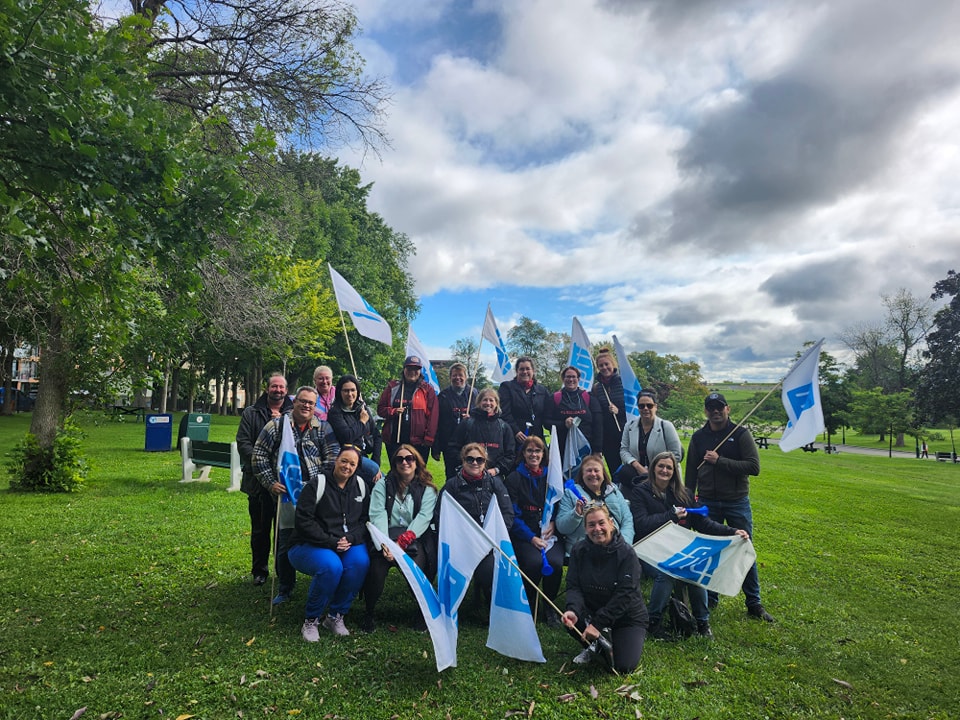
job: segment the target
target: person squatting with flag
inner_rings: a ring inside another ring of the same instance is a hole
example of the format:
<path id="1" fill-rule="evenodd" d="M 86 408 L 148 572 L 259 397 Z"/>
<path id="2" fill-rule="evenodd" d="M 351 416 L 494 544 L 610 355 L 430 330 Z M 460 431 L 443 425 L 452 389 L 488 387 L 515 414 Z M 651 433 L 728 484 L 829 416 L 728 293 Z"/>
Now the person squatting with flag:
<path id="1" fill-rule="evenodd" d="M 388 457 L 392 457 L 401 443 L 408 443 L 414 446 L 422 457 L 427 457 L 435 441 L 438 419 L 436 394 L 432 386 L 422 375 L 423 365 L 420 356 L 410 355 L 405 358 L 402 376 L 399 380 L 391 380 L 383 391 L 378 402 L 377 412 L 384 419 L 382 437 L 387 449 Z"/>
<path id="2" fill-rule="evenodd" d="M 583 513 L 587 536 L 575 546 L 571 555 L 567 576 L 566 609 L 562 617 L 563 624 L 586 646 L 574 659 L 575 664 L 587 664 L 600 653 L 616 673 L 630 673 L 638 666 L 645 641 L 648 615 L 639 586 L 641 572 L 638 558 L 616 529 L 607 506 L 602 504 L 590 504 Z"/>
<path id="3" fill-rule="evenodd" d="M 279 504 L 277 524 L 277 547 L 275 562 L 279 589 L 272 601 L 275 606 L 290 599 L 296 583 L 296 573 L 288 558 L 289 545 L 294 526 L 295 506 L 300 489 L 304 482 L 315 478 L 323 472 L 323 467 L 337 456 L 340 449 L 329 423 L 316 418 L 314 411 L 317 394 L 313 387 L 301 386 L 296 392 L 292 410 L 267 422 L 254 444 L 252 466 L 259 482 Z"/>
<path id="4" fill-rule="evenodd" d="M 745 531 L 753 538 L 752 510 L 749 497 L 749 477 L 760 474 L 759 452 L 751 433 L 746 427 L 734 425 L 729 419 L 730 407 L 721 393 L 711 393 L 706 396 L 704 403 L 707 422 L 692 435 L 688 448 L 685 470 L 685 486 L 691 495 L 708 506 L 710 519 Z M 748 616 L 769 622 L 775 621 L 761 603 L 759 577 L 755 562 L 745 577 L 742 585 Z M 710 593 L 709 603 L 715 605 L 718 597 Z"/>
<path id="5" fill-rule="evenodd" d="M 747 531 L 721 524 L 705 516 L 687 512 L 688 508 L 702 507 L 691 498 L 682 483 L 678 463 L 674 454 L 668 450 L 654 456 L 650 462 L 651 476 L 638 486 L 632 497 L 630 505 L 637 534 L 643 538 L 669 521 L 707 535 L 728 536 L 736 535 L 749 540 Z M 674 589 L 675 582 L 681 582 L 687 591 L 692 613 L 697 622 L 697 634 L 708 639 L 714 638 L 709 623 L 710 615 L 707 599 L 707 591 L 702 586 L 677 580 L 661 571 L 655 569 L 656 574 L 648 608 L 650 619 L 648 630 L 650 636 L 659 639 L 670 639 L 662 626 L 662 619 Z"/>
<path id="6" fill-rule="evenodd" d="M 436 537 L 431 528 L 438 495 L 438 490 L 423 458 L 412 445 L 402 443 L 391 459 L 391 469 L 385 477 L 374 485 L 371 494 L 369 514 L 370 523 L 392 540 L 413 560 L 427 578 L 432 578 L 436 568 Z M 370 553 L 370 566 L 363 588 L 365 614 L 361 622 L 361 630 L 368 633 L 376 630 L 375 608 L 382 594 L 389 569 L 398 566 L 388 547 L 378 547 L 375 542 Z M 414 629 L 420 631 L 426 630 L 426 622 L 421 612 L 413 622 Z"/>
<path id="7" fill-rule="evenodd" d="M 514 517 L 509 533 L 516 554 L 519 567 L 525 576 L 526 595 L 531 603 L 535 602 L 536 592 L 534 586 L 541 585 L 545 597 L 553 602 L 559 593 L 563 573 L 564 555 L 564 544 L 556 532 L 554 519 L 556 508 L 554 503 L 548 522 L 542 523 L 548 492 L 548 468 L 545 462 L 546 446 L 541 438 L 534 436 L 527 438 L 521 446 L 521 464 L 505 478 L 505 485 L 513 503 Z M 554 612 L 544 608 L 547 625 L 559 625 L 559 618 Z"/>
<path id="8" fill-rule="evenodd" d="M 305 484 L 296 505 L 295 524 L 288 555 L 293 568 L 312 577 L 304 613 L 305 618 L 301 631 L 302 637 L 308 642 L 318 642 L 322 615 L 327 612 L 321 626 L 337 636 L 350 635 L 343 620 L 365 579 L 370 562 L 367 546 L 370 493 L 365 480 L 357 473 L 362 458 L 357 449 L 351 446 L 340 450 L 330 475 L 319 473 Z"/>
<path id="9" fill-rule="evenodd" d="M 513 523 L 514 516 L 513 505 L 501 478 L 490 474 L 486 469 L 487 457 L 486 449 L 480 443 L 467 443 L 461 450 L 461 467 L 457 474 L 447 480 L 438 497 L 437 508 L 434 515 L 435 524 L 439 530 L 443 499 L 448 496 L 453 498 L 477 524 L 482 526 L 491 498 L 495 498 L 505 524 L 509 528 Z M 478 590 L 488 604 L 492 587 L 494 571 L 497 561 L 492 552 L 484 557 L 474 572 L 475 598 L 480 603 L 480 595 L 476 594 Z"/>
<path id="10" fill-rule="evenodd" d="M 468 443 L 475 442 L 483 445 L 487 452 L 486 468 L 489 473 L 504 478 L 516 467 L 516 445 L 511 428 L 501 417 L 500 405 L 497 391 L 490 387 L 479 392 L 476 407 L 470 410 L 469 417 L 457 426 L 455 444 L 459 448 Z"/>

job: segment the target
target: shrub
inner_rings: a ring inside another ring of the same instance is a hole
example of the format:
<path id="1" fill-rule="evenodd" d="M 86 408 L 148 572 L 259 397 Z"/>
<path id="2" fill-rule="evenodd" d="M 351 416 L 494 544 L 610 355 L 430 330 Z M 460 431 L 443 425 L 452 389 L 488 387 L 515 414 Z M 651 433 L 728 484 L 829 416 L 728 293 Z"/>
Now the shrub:
<path id="1" fill-rule="evenodd" d="M 86 460 L 80 450 L 82 434 L 79 428 L 68 419 L 57 433 L 51 448 L 42 448 L 33 434 L 29 432 L 8 454 L 7 470 L 10 477 L 10 486 L 12 490 L 43 492 L 72 492 L 81 488 L 89 469 Z"/>

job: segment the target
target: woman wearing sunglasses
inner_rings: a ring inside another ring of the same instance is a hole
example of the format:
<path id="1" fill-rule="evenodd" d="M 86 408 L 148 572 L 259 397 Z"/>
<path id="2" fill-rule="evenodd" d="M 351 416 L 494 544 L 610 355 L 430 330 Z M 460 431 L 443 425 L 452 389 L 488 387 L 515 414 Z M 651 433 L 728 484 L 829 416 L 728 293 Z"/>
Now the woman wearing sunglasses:
<path id="1" fill-rule="evenodd" d="M 615 480 L 624 490 L 629 501 L 630 495 L 627 489 L 635 480 L 644 481 L 649 475 L 649 459 L 661 452 L 668 451 L 673 453 L 678 463 L 682 460 L 683 452 L 678 433 L 672 423 L 657 417 L 657 396 L 653 391 L 645 390 L 640 393 L 638 398 L 639 418 L 631 419 L 624 428 L 621 439 L 620 456 L 622 464 L 616 474 Z"/>
<path id="2" fill-rule="evenodd" d="M 513 507 L 509 494 L 500 477 L 491 474 L 486 470 L 487 452 L 483 445 L 474 442 L 464 445 L 461 449 L 461 467 L 457 474 L 447 480 L 440 494 L 435 518 L 440 518 L 440 507 L 446 496 L 453 498 L 478 524 L 482 525 L 491 500 L 495 497 L 507 529 L 512 526 L 514 517 Z M 474 573 L 474 579 L 477 587 L 479 587 L 488 599 L 491 591 L 495 560 L 492 552 L 478 566 Z"/>
<path id="3" fill-rule="evenodd" d="M 378 529 L 397 543 L 428 577 L 432 577 L 436 562 L 436 545 L 430 528 L 437 500 L 438 491 L 422 457 L 412 445 L 400 444 L 391 460 L 391 469 L 382 481 L 375 484 L 371 493 L 370 520 Z M 396 565 L 396 560 L 386 547 L 372 549 L 370 553 L 370 566 L 364 585 L 365 614 L 361 622 L 361 631 L 372 632 L 376 629 L 375 607 L 382 594 L 388 570 Z M 427 628 L 418 608 L 413 629 L 422 631 Z"/>

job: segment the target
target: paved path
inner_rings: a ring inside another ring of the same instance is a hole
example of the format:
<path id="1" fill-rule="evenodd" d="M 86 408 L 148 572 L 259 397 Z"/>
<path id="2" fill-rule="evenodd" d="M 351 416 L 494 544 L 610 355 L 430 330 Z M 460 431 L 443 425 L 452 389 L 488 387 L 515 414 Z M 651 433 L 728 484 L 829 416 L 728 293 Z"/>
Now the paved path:
<path id="1" fill-rule="evenodd" d="M 840 453 L 846 453 L 886 457 L 890 454 L 887 449 L 872 448 L 850 445 L 834 444 Z M 897 458 L 907 458 L 916 459 L 916 450 L 907 451 L 894 448 L 892 452 L 892 457 Z M 824 443 L 817 442 L 813 445 L 822 453 L 824 449 Z M 777 444 L 777 440 L 772 438 L 768 441 L 772 447 Z M 935 457 L 931 457 L 929 461 L 935 461 Z M 799 448 L 796 452 L 803 452 Z"/>

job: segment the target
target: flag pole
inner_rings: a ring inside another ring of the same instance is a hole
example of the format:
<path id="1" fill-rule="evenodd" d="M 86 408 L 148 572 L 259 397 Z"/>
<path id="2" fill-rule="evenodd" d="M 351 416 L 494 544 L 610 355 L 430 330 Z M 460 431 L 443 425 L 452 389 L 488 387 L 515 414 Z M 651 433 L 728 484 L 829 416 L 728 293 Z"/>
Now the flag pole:
<path id="1" fill-rule="evenodd" d="M 277 555 L 279 551 L 279 520 L 281 501 L 282 495 L 278 495 L 274 521 L 274 554 L 275 572 L 271 574 L 271 587 L 269 607 L 269 617 L 272 621 L 273 607 L 273 598 L 275 597 L 276 567 L 278 566 L 277 559 Z"/>
<path id="2" fill-rule="evenodd" d="M 471 381 L 470 391 L 469 391 L 468 395 L 466 412 L 469 414 L 470 410 L 470 406 L 480 363 L 480 354 L 483 340 L 483 336 L 481 332 L 481 337 L 478 346 L 477 355 L 474 372 Z"/>
<path id="3" fill-rule="evenodd" d="M 398 409 L 400 411 L 397 415 L 396 444 L 400 444 L 401 429 L 403 404 L 404 399 L 403 396 L 405 380 L 401 372 L 400 387 L 400 395 L 399 399 L 400 403 Z"/>
<path id="4" fill-rule="evenodd" d="M 344 318 L 343 320 L 343 311 L 338 307 L 338 313 L 340 317 L 345 337 L 346 344 L 354 376 L 359 378 L 357 372 L 347 331 Z"/>
<path id="5" fill-rule="evenodd" d="M 599 381 L 599 374 L 595 360 L 591 352 L 591 361 L 593 365 L 595 373 L 597 373 L 598 381 L 603 389 L 608 403 L 608 411 L 610 405 L 613 405 L 607 389 L 603 383 Z M 614 415 L 615 424 L 618 431 L 623 432 L 618 419 L 619 407 Z M 621 386 L 622 384 L 622 377 L 621 379 Z"/>

